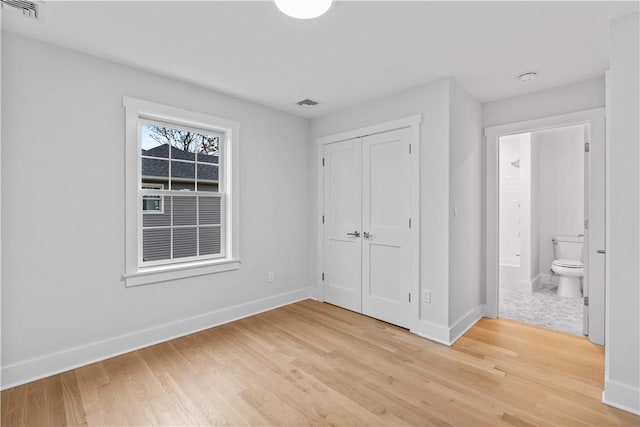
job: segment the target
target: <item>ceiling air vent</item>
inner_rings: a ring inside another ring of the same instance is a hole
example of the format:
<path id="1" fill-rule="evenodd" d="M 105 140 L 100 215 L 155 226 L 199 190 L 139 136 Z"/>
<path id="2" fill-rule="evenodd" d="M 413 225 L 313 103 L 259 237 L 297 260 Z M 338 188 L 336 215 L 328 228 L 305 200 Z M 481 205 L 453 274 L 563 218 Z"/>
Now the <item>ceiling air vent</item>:
<path id="1" fill-rule="evenodd" d="M 38 19 L 38 5 L 34 2 L 29 1 L 25 0 L 1 0 L 2 9 L 9 11 L 10 10 L 16 13 L 21 13 L 21 14 L 34 19 Z"/>
<path id="2" fill-rule="evenodd" d="M 306 107 L 313 107 L 319 104 L 319 102 L 315 100 L 308 98 L 307 98 L 297 102 L 295 103 L 299 106 Z"/>

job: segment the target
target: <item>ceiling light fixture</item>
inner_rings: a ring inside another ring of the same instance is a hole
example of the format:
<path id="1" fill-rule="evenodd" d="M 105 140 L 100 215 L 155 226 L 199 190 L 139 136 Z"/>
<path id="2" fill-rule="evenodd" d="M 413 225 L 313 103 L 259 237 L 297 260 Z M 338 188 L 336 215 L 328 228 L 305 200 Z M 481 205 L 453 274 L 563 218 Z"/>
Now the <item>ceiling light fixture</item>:
<path id="1" fill-rule="evenodd" d="M 330 7 L 332 3 L 332 0 L 275 0 L 276 6 L 285 14 L 291 17 L 299 19 L 310 19 L 318 17 L 325 13 Z"/>
<path id="2" fill-rule="evenodd" d="M 536 72 L 526 72 L 517 76 L 518 80 L 522 83 L 529 83 L 537 79 L 538 76 Z"/>

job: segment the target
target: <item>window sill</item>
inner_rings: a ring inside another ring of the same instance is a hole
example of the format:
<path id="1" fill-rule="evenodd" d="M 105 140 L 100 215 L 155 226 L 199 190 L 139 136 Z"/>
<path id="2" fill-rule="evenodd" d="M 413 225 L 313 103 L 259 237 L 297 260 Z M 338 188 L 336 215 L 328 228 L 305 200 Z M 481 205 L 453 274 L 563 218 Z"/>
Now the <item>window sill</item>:
<path id="1" fill-rule="evenodd" d="M 124 274 L 123 277 L 126 287 L 138 286 L 174 280 L 211 274 L 240 269 L 240 259 L 224 259 L 222 260 L 202 261 L 168 266 L 152 267 L 142 268 L 135 272 Z"/>

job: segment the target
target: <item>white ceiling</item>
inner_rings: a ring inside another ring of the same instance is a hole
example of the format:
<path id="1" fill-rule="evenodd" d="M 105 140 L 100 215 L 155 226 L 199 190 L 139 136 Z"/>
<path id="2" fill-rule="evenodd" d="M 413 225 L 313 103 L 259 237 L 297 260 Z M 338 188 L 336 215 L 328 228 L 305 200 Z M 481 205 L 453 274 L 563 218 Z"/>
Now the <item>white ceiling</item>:
<path id="1" fill-rule="evenodd" d="M 186 81 L 306 117 L 315 117 L 446 76 L 452 76 L 477 100 L 485 102 L 562 85 L 602 75 L 608 67 L 608 27 L 610 18 L 638 11 L 638 2 L 582 1 L 558 2 L 449 2 L 339 1 L 323 16 L 314 20 L 297 20 L 281 14 L 272 2 L 173 1 L 151 2 L 49 1 L 41 3 L 41 19 L 37 21 L 8 13 L 2 13 L 2 27 L 10 31 Z M 529 70 L 538 71 L 540 79 L 527 85 L 520 84 L 514 76 Z M 324 104 L 310 109 L 295 106 L 295 102 L 307 97 L 318 99 Z"/>

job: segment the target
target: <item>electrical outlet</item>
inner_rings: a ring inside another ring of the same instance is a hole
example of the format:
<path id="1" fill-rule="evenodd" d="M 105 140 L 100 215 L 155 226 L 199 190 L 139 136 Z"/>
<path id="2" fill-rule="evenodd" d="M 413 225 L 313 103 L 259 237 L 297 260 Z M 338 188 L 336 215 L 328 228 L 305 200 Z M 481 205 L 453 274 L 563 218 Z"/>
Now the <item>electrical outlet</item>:
<path id="1" fill-rule="evenodd" d="M 423 302 L 426 303 L 431 303 L 431 291 L 429 290 L 423 290 Z"/>
<path id="2" fill-rule="evenodd" d="M 267 282 L 275 282 L 275 272 L 268 272 Z"/>

